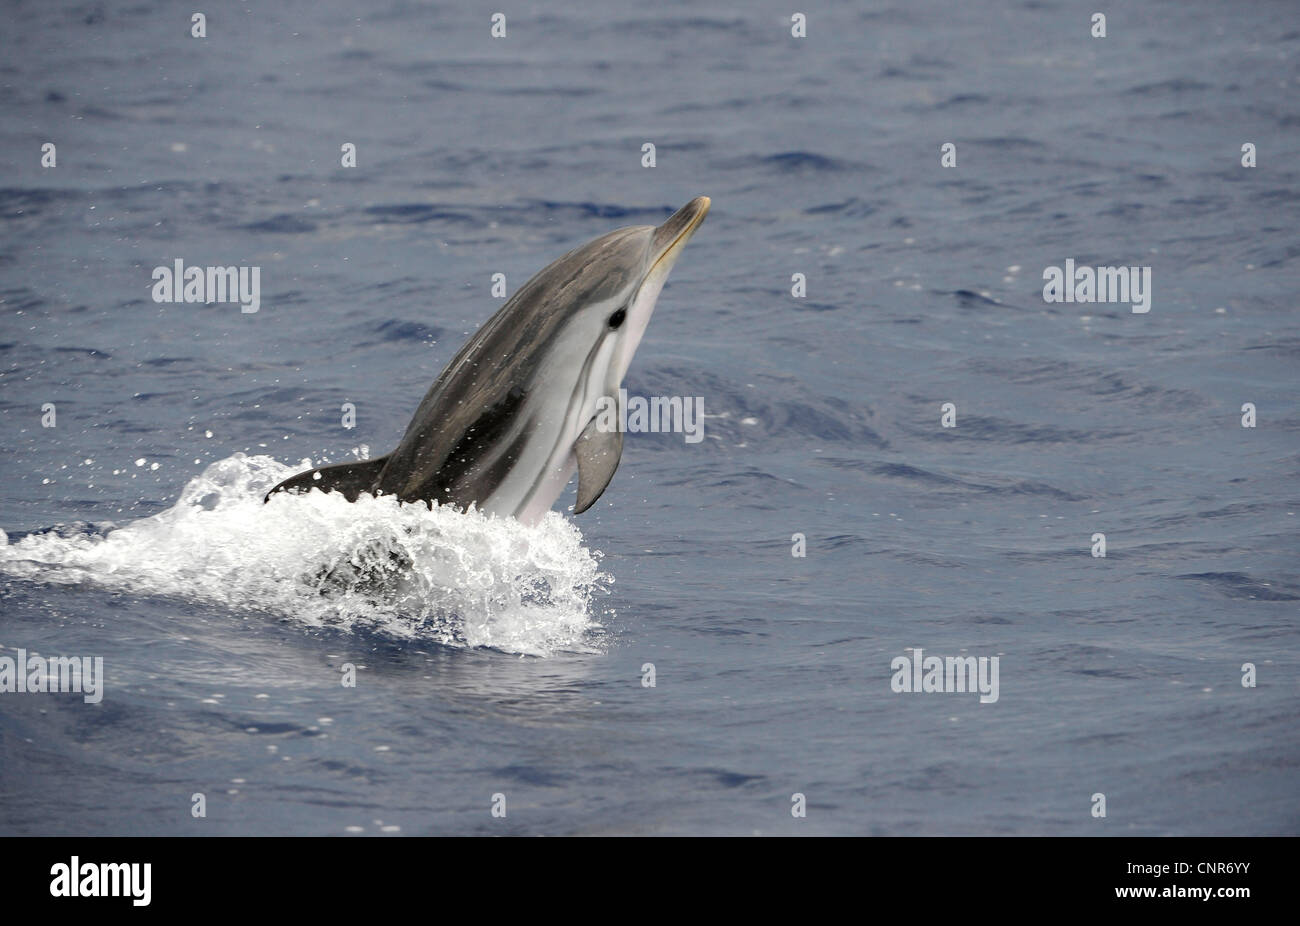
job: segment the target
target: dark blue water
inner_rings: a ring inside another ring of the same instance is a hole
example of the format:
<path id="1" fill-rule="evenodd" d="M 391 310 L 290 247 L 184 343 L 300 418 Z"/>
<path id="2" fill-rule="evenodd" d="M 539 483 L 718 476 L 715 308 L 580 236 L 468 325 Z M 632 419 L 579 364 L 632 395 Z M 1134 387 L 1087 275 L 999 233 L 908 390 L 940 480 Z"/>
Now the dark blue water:
<path id="1" fill-rule="evenodd" d="M 1293 834 L 1300 830 L 1297 737 L 1300 465 L 1298 266 L 1300 22 L 1291 3 L 1152 2 L 1111 8 L 1106 39 L 1089 36 L 1092 6 L 1074 2 L 841 4 L 809 10 L 808 38 L 791 39 L 788 5 L 584 3 L 507 10 L 507 38 L 489 38 L 492 5 L 391 2 L 212 9 L 206 39 L 189 38 L 190 7 L 164 3 L 11 3 L 0 16 L 0 529 L 0 654 L 100 655 L 108 679 L 99 705 L 70 694 L 0 694 L 0 832 L 11 834 L 840 833 Z M 505 273 L 511 290 L 566 250 L 622 224 L 655 224 L 698 193 L 714 208 L 678 263 L 625 384 L 631 394 L 704 397 L 706 439 L 630 434 L 612 487 L 589 513 L 528 529 L 462 515 L 313 502 L 260 507 L 259 486 L 303 461 L 388 452 L 435 375 L 492 311 L 491 274 Z M 260 265 L 262 308 L 153 302 L 151 271 L 179 257 L 191 265 Z M 1042 270 L 1065 262 L 1152 267 L 1152 305 L 1044 303 Z M 1000 696 L 893 693 L 890 662 L 908 652 L 1000 658 Z M 321 597 L 305 578 L 371 543 L 410 543 L 414 565 L 401 591 Z M 357 145 L 357 168 L 340 167 L 342 143 Z M 940 167 L 942 143 L 957 144 L 957 167 Z M 39 166 L 43 143 L 57 144 L 57 167 Z M 791 298 L 791 274 L 806 274 L 807 297 Z M 1245 142 L 1257 145 L 1258 167 L 1240 166 Z M 1245 402 L 1257 406 L 1258 427 L 1240 426 Z M 945 402 L 956 404 L 956 428 L 939 426 Z"/>

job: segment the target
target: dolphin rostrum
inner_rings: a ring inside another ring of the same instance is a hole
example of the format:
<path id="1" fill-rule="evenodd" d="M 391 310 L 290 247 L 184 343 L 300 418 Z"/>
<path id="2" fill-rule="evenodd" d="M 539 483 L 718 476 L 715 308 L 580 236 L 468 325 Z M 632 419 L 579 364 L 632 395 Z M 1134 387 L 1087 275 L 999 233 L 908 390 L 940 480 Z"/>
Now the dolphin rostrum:
<path id="1" fill-rule="evenodd" d="M 549 510 L 577 469 L 578 485 L 575 514 L 589 509 L 607 487 L 620 461 L 623 433 L 596 428 L 598 399 L 619 412 L 620 385 L 645 331 L 666 278 L 685 245 L 708 213 L 711 199 L 701 196 L 686 204 L 659 226 L 633 226 L 614 230 L 566 254 L 536 274 L 477 331 L 428 390 L 396 449 L 384 457 L 328 466 L 294 475 L 270 491 L 339 491 L 351 502 L 362 493 L 469 508 L 533 523 Z"/>

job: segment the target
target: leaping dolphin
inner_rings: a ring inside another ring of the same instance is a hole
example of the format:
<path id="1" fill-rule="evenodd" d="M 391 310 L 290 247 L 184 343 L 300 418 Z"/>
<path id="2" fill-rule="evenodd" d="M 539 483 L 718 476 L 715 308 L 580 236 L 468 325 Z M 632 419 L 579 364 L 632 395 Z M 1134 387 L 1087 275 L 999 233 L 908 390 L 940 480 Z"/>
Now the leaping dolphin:
<path id="1" fill-rule="evenodd" d="M 395 450 L 383 457 L 313 469 L 280 482 L 265 498 L 278 491 L 336 490 L 353 502 L 362 493 L 469 508 L 534 524 L 550 509 L 577 469 L 578 485 L 575 514 L 588 510 L 609 484 L 621 458 L 622 432 L 596 428 L 597 401 L 604 396 L 617 413 L 621 383 L 648 324 L 664 282 L 685 245 L 708 213 L 711 199 L 701 196 L 690 201 L 659 226 L 633 226 L 614 230 L 566 254 L 537 273 L 476 332 L 429 389 Z"/>

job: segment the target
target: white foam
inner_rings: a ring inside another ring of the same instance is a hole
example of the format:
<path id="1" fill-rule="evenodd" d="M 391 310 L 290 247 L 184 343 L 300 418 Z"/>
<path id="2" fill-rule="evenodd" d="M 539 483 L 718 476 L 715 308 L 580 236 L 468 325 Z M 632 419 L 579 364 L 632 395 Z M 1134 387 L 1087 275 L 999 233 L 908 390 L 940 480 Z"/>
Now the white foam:
<path id="1" fill-rule="evenodd" d="M 601 627 L 592 614 L 594 600 L 613 580 L 599 570 L 599 553 L 587 550 L 577 526 L 553 511 L 532 527 L 504 518 L 364 496 L 352 504 L 336 493 L 277 494 L 265 505 L 262 497 L 272 486 L 302 468 L 284 466 L 268 456 L 241 454 L 213 463 L 187 484 L 175 505 L 157 515 L 101 531 L 60 529 L 29 535 L 12 542 L 0 531 L 0 572 L 48 583 L 85 583 L 137 593 L 194 598 L 239 610 L 267 610 L 310 625 L 373 630 L 400 637 L 537 655 L 590 648 Z"/>

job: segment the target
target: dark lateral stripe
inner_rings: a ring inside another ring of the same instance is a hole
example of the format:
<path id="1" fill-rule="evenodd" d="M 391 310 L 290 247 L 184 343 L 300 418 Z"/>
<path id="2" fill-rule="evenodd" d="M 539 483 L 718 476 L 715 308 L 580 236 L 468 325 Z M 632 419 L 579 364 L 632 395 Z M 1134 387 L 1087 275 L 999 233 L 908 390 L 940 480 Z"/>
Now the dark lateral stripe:
<path id="1" fill-rule="evenodd" d="M 507 436 L 527 396 L 524 390 L 516 385 L 511 388 L 503 398 L 483 412 L 458 440 L 430 481 L 407 492 L 403 497 L 404 501 L 433 499 L 442 504 L 455 504 L 463 507 L 474 500 L 481 503 L 485 499 L 474 497 L 464 498 L 466 488 L 474 488 L 485 464 L 490 472 L 494 464 L 491 459 L 502 456 L 493 452 Z M 495 486 L 500 483 L 488 481 L 487 485 Z"/>

